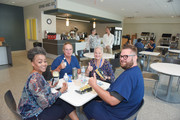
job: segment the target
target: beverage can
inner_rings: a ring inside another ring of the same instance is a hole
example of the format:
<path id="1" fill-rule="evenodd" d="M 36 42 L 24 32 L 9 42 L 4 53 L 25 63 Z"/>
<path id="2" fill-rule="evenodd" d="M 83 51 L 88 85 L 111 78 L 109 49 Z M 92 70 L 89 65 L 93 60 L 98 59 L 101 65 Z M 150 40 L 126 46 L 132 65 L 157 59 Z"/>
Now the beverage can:
<path id="1" fill-rule="evenodd" d="M 75 81 L 78 77 L 77 68 L 75 66 L 72 70 L 72 77 Z"/>

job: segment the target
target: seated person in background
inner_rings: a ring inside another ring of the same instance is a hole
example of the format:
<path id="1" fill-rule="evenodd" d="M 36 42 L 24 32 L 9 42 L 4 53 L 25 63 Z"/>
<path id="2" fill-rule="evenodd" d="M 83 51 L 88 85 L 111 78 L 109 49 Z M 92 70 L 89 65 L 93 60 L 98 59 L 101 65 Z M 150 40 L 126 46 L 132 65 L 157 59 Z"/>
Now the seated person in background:
<path id="1" fill-rule="evenodd" d="M 28 51 L 27 57 L 31 62 L 33 69 L 24 87 L 20 101 L 18 106 L 18 110 L 23 119 L 24 120 L 51 120 L 64 119 L 68 114 L 70 118 L 74 120 L 78 120 L 78 118 L 75 111 L 75 108 L 62 100 L 59 98 L 67 89 L 68 88 L 67 83 L 63 83 L 63 85 L 61 89 L 55 93 L 51 93 L 51 85 L 46 81 L 42 75 L 42 72 L 45 72 L 47 66 L 46 55 L 45 57 L 46 53 L 45 50 L 41 47 L 34 47 Z"/>
<path id="2" fill-rule="evenodd" d="M 131 116 L 138 110 L 141 105 L 141 101 L 143 100 L 144 92 L 144 83 L 142 74 L 140 69 L 137 65 L 137 48 L 131 45 L 126 45 L 128 46 L 124 46 L 121 52 L 120 59 L 120 64 L 121 66 L 125 71 L 112 83 L 107 91 L 103 89 L 99 86 L 97 84 L 96 76 L 94 73 L 94 77 L 89 78 L 89 85 L 95 90 L 98 95 L 103 101 L 99 101 L 93 100 L 88 103 L 84 105 L 84 109 L 83 109 L 88 119 L 103 120 L 123 120 L 130 117 Z"/>
<path id="3" fill-rule="evenodd" d="M 58 71 L 60 74 L 60 78 L 64 78 L 63 77 L 66 72 L 68 75 L 72 75 L 72 68 L 76 67 L 78 69 L 78 73 L 79 75 L 81 71 L 80 70 L 80 66 L 78 61 L 76 57 L 72 55 L 73 51 L 73 47 L 71 43 L 67 42 L 63 45 L 63 50 L 64 54 L 60 56 L 59 56 L 55 59 L 51 65 L 51 69 L 53 73 L 53 71 Z"/>
<path id="4" fill-rule="evenodd" d="M 144 46 L 142 42 L 141 43 L 142 39 L 140 38 L 138 38 L 137 40 L 137 44 L 136 42 L 135 47 L 142 49 L 144 49 Z"/>
<path id="5" fill-rule="evenodd" d="M 102 58 L 103 52 L 103 48 L 100 46 L 99 46 L 95 48 L 94 51 L 94 56 L 95 58 L 90 61 L 86 71 L 86 75 L 90 77 L 93 77 L 93 74 L 96 73 L 96 74 L 97 79 L 111 83 L 114 82 L 115 77 L 110 63 L 105 59 Z M 103 74 L 104 78 L 98 75 L 96 72 L 96 68 L 97 69 L 103 72 Z"/>
<path id="6" fill-rule="evenodd" d="M 145 51 L 148 51 L 153 52 L 155 47 L 156 47 L 156 45 L 154 41 L 154 39 L 150 39 L 150 43 L 148 43 L 147 48 Z"/>

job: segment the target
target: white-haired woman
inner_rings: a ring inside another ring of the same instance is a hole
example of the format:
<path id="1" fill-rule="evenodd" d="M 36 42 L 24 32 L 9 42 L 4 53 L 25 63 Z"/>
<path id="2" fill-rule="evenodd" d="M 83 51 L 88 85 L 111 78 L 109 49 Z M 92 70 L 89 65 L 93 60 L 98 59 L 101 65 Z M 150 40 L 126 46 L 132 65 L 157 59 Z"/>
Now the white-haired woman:
<path id="1" fill-rule="evenodd" d="M 96 73 L 97 69 L 99 70 L 97 71 L 101 71 L 103 72 L 103 76 L 105 77 L 100 76 L 102 75 L 96 74 L 97 79 L 107 82 L 111 83 L 114 82 L 115 77 L 110 63 L 105 59 L 102 58 L 103 54 L 103 48 L 100 46 L 99 46 L 95 48 L 94 51 L 94 59 L 93 59 L 90 61 L 86 71 L 86 75 L 90 77 L 93 77 L 93 74 Z"/>

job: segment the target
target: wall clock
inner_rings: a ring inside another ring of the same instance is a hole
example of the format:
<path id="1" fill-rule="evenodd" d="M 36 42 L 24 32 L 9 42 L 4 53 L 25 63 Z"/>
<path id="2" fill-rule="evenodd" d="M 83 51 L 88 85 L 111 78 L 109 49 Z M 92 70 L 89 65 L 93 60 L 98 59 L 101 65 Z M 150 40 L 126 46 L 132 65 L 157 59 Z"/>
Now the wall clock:
<path id="1" fill-rule="evenodd" d="M 49 17 L 46 22 L 48 23 L 46 24 L 51 24 L 52 22 L 52 21 Z"/>

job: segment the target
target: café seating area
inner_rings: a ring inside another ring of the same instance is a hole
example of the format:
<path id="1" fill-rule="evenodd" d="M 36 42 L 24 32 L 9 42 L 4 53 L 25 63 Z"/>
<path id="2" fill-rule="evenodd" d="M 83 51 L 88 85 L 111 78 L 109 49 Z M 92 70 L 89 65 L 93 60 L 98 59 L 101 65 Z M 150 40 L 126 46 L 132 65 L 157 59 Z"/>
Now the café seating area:
<path id="1" fill-rule="evenodd" d="M 3 120 L 11 120 L 15 119 L 13 115 L 5 103 L 4 96 L 6 92 L 10 89 L 12 93 L 16 103 L 17 104 L 20 98 L 23 86 L 26 81 L 30 71 L 31 71 L 32 67 L 30 64 L 30 62 L 26 57 L 26 52 L 20 52 L 18 53 L 14 53 L 12 54 L 13 60 L 13 67 L 5 66 L 1 66 L 0 71 L 1 78 L 0 81 L 0 102 L 1 106 L 0 111 L 0 119 Z M 154 90 L 154 82 L 152 82 L 144 80 L 145 86 L 144 104 L 143 106 L 139 112 L 137 118 L 137 120 L 160 120 L 158 119 L 165 120 L 179 120 L 180 118 L 179 114 L 180 112 L 180 104 L 175 104 L 163 101 L 154 96 L 153 92 Z M 166 89 L 168 84 L 169 76 L 161 74 L 159 76 L 160 82 L 157 89 Z M 115 76 L 116 78 L 124 71 L 119 67 L 117 67 L 115 72 Z M 173 84 L 172 82 L 173 89 L 178 87 L 177 86 L 178 77 L 174 77 Z M 87 119 L 84 115 L 84 114 L 80 109 L 80 113 L 77 114 L 83 115 L 81 117 L 82 120 L 87 120 Z M 153 55 L 150 60 L 150 64 L 151 66 L 152 62 L 157 58 Z M 52 63 L 53 59 L 48 58 L 48 62 L 49 66 Z M 172 56 L 173 58 L 177 58 L 177 56 Z M 147 62 L 146 60 L 144 64 L 146 66 Z M 149 71 L 152 71 L 151 67 Z M 178 92 L 180 95 L 180 90 Z"/>

